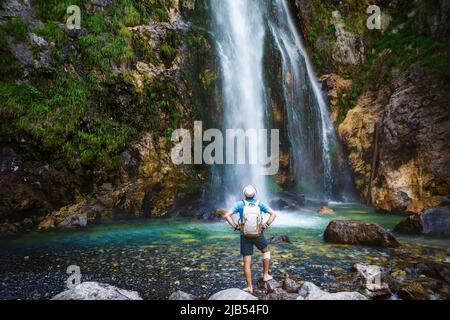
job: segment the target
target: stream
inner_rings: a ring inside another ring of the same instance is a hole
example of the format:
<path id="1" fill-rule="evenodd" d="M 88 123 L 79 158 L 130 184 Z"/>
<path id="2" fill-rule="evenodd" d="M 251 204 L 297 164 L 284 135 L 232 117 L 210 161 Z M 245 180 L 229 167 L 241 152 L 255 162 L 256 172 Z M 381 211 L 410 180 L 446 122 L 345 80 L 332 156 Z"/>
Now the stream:
<path id="1" fill-rule="evenodd" d="M 80 267 L 82 276 L 81 281 L 97 281 L 136 291 L 145 299 L 165 299 L 177 288 L 204 298 L 220 290 L 233 287 L 244 287 L 244 281 L 239 246 L 239 235 L 231 230 L 225 222 L 205 223 L 187 219 L 176 218 L 168 220 L 111 221 L 77 230 L 27 234 L 15 239 L 0 241 L 0 299 L 47 299 L 66 289 L 67 267 L 74 264 Z M 282 211 L 267 236 L 288 235 L 292 242 L 272 245 L 273 258 L 272 273 L 277 279 L 287 273 L 300 281 L 310 281 L 324 288 L 332 287 L 337 277 L 347 274 L 354 263 L 367 263 L 395 269 L 404 269 L 410 264 L 431 260 L 441 263 L 450 263 L 448 240 L 395 235 L 402 244 L 401 249 L 395 249 L 329 244 L 322 241 L 322 234 L 329 221 L 336 219 L 347 219 L 373 221 L 390 230 L 399 222 L 402 216 L 377 214 L 370 208 L 355 204 L 337 204 L 329 205 L 336 211 L 336 215 L 320 215 L 315 212 L 316 208 L 306 208 L 301 211 Z M 253 277 L 255 281 L 260 277 L 261 261 L 255 261 Z M 260 260 L 261 254 L 256 253 L 255 258 Z"/>

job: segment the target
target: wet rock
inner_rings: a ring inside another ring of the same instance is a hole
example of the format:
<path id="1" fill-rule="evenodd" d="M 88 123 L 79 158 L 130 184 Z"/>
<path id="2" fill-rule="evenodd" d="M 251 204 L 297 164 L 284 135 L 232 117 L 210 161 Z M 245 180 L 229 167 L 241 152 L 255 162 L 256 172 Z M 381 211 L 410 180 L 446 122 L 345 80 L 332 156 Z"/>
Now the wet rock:
<path id="1" fill-rule="evenodd" d="M 430 262 L 423 262 L 425 263 L 420 263 L 416 265 L 416 269 L 418 274 L 422 274 L 432 278 L 441 280 L 450 283 L 450 265 L 442 263 Z"/>
<path id="2" fill-rule="evenodd" d="M 258 287 L 263 290 L 265 290 L 266 293 L 271 293 L 275 291 L 275 289 L 280 288 L 281 288 L 281 284 L 277 281 L 274 279 L 267 281 L 268 282 L 263 281 L 263 277 L 258 280 Z"/>
<path id="3" fill-rule="evenodd" d="M 335 214 L 335 211 L 332 209 L 328 207 L 324 206 L 323 206 L 319 208 L 318 213 L 323 214 L 328 214 L 330 215 Z"/>
<path id="4" fill-rule="evenodd" d="M 282 285 L 282 287 L 286 292 L 291 293 L 298 293 L 300 287 L 295 280 L 292 279 L 288 277 L 287 277 L 283 280 Z"/>
<path id="5" fill-rule="evenodd" d="M 407 300 L 424 300 L 429 299 L 429 294 L 425 288 L 419 283 L 417 281 L 411 280 L 406 280 L 402 285 L 397 294 L 400 299 Z"/>
<path id="6" fill-rule="evenodd" d="M 197 219 L 201 219 L 200 220 L 213 222 L 216 221 L 220 221 L 222 220 L 224 215 L 226 212 L 226 210 L 220 209 L 216 209 L 214 210 L 208 211 L 201 213 L 198 216 L 197 214 Z"/>
<path id="7" fill-rule="evenodd" d="M 348 221 L 334 220 L 329 223 L 324 233 L 324 237 L 325 241 L 334 243 L 368 245 L 372 246 L 393 247 L 399 246 L 398 242 L 392 234 L 373 222 L 355 221 Z"/>
<path id="8" fill-rule="evenodd" d="M 246 292 L 240 289 L 234 288 L 230 288 L 232 289 L 228 289 L 220 291 L 212 295 L 208 300 L 258 300 L 258 298 L 253 295 Z"/>
<path id="9" fill-rule="evenodd" d="M 269 243 L 273 244 L 290 243 L 292 243 L 287 235 L 281 235 L 279 236 L 274 236 L 269 239 Z"/>
<path id="10" fill-rule="evenodd" d="M 43 231 L 55 228 L 55 219 L 52 217 L 46 217 L 39 223 L 38 228 L 39 231 Z"/>
<path id="11" fill-rule="evenodd" d="M 87 225 L 87 215 L 85 211 L 84 213 L 76 214 L 71 215 L 65 218 L 65 219 L 58 225 L 66 228 L 79 227 L 86 227 Z"/>
<path id="12" fill-rule="evenodd" d="M 346 292 L 330 293 L 322 290 L 314 284 L 310 282 L 305 282 L 302 286 L 299 292 L 299 298 L 296 300 L 369 300 L 365 296 L 357 292 Z"/>
<path id="13" fill-rule="evenodd" d="M 123 290 L 113 286 L 96 282 L 84 282 L 71 289 L 63 292 L 53 297 L 52 300 L 142 300 L 138 293 L 134 291 Z"/>
<path id="14" fill-rule="evenodd" d="M 297 294 L 299 293 L 289 293 L 281 288 L 275 288 L 271 293 L 267 294 L 264 298 L 264 300 L 296 300 L 299 295 Z"/>
<path id="15" fill-rule="evenodd" d="M 420 200 L 416 200 L 409 203 L 405 211 L 410 213 L 413 214 L 419 214 L 427 210 L 427 209 L 441 207 L 449 206 L 450 204 L 450 199 L 446 197 L 440 196 L 433 196 L 431 197 L 425 198 Z"/>
<path id="16" fill-rule="evenodd" d="M 4 238 L 9 237 L 15 235 L 21 231 L 16 223 L 12 223 L 6 222 L 1 224 L 0 225 L 0 238 Z"/>
<path id="17" fill-rule="evenodd" d="M 419 214 L 414 214 L 409 216 L 403 220 L 396 226 L 394 230 L 398 232 L 410 234 L 422 234 L 438 236 L 450 236 L 450 207 L 441 207 L 439 208 L 432 208 L 425 211 Z"/>
<path id="18" fill-rule="evenodd" d="M 169 300 L 197 300 L 197 296 L 196 298 L 194 295 L 184 292 L 180 290 L 174 292 L 170 295 Z"/>

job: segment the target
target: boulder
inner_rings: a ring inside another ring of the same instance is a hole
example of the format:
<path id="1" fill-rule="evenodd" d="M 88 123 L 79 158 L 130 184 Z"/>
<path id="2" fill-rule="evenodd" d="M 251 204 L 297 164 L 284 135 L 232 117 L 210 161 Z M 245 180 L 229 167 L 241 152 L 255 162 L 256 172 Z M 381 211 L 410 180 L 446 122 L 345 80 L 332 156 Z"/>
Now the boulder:
<path id="1" fill-rule="evenodd" d="M 330 293 L 322 290 L 314 284 L 310 282 L 305 282 L 301 288 L 299 292 L 299 296 L 296 300 L 369 300 L 365 296 L 357 292 L 346 292 Z"/>
<path id="2" fill-rule="evenodd" d="M 422 234 L 440 236 L 450 236 L 450 207 L 440 207 L 438 208 L 432 208 L 425 211 L 420 214 L 414 214 L 409 216 L 403 220 L 396 226 L 394 230 L 398 232 L 412 234 Z"/>
<path id="3" fill-rule="evenodd" d="M 184 292 L 180 290 L 173 292 L 170 296 L 168 300 L 197 300 L 197 296 L 196 298 L 194 295 Z"/>
<path id="4" fill-rule="evenodd" d="M 352 244 L 377 246 L 388 247 L 396 247 L 400 245 L 392 234 L 373 222 L 355 221 L 350 221 L 334 220 L 329 223 L 324 233 L 324 240 L 331 243 Z"/>
<path id="5" fill-rule="evenodd" d="M 134 291 L 123 290 L 113 286 L 96 282 L 84 282 L 71 289 L 63 292 L 53 297 L 52 300 L 142 300 L 138 293 Z"/>
<path id="6" fill-rule="evenodd" d="M 230 288 L 232 289 L 228 289 L 220 291 L 212 295 L 208 300 L 258 300 L 258 298 L 249 293 L 237 288 Z"/>

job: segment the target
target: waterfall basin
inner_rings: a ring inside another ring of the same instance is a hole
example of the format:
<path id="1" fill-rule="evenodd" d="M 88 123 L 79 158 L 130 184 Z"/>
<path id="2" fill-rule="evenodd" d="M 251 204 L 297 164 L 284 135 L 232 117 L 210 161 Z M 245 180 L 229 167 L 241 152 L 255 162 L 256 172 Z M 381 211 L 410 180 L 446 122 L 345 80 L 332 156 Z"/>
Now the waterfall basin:
<path id="1" fill-rule="evenodd" d="M 162 220 L 111 221 L 89 226 L 84 229 L 27 234 L 18 238 L 0 241 L 0 299 L 49 299 L 66 288 L 68 265 L 80 266 L 81 281 L 96 281 L 106 283 L 126 289 L 138 291 L 144 299 L 166 299 L 173 291 L 180 289 L 204 298 L 220 290 L 235 287 L 245 287 L 241 258 L 239 254 L 239 234 L 233 231 L 225 222 L 205 223 L 186 218 L 175 218 Z M 276 279 L 287 273 L 299 281 L 310 281 L 324 288 L 334 288 L 339 277 L 348 274 L 355 263 L 373 264 L 388 268 L 391 272 L 404 271 L 414 277 L 422 276 L 414 273 L 413 266 L 424 261 L 449 265 L 449 239 L 440 239 L 396 235 L 402 246 L 398 249 L 331 244 L 324 242 L 322 237 L 324 229 L 331 220 L 339 219 L 372 221 L 391 231 L 403 216 L 377 214 L 371 208 L 356 204 L 332 204 L 335 215 L 322 215 L 317 213 L 317 208 L 306 208 L 302 210 L 280 211 L 278 219 L 267 233 L 267 237 L 286 234 L 292 242 L 272 245 L 272 272 Z M 260 252 L 254 255 L 253 276 L 255 282 L 261 275 Z M 448 292 L 448 283 L 442 282 L 436 295 L 440 297 Z"/>

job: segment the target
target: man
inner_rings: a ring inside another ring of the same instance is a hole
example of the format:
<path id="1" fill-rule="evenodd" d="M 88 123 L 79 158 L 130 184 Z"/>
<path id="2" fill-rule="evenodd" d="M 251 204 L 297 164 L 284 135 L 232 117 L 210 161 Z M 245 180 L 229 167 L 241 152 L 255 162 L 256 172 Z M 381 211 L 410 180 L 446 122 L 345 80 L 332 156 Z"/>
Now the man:
<path id="1" fill-rule="evenodd" d="M 243 257 L 244 265 L 244 271 L 248 287 L 243 290 L 247 292 L 253 293 L 252 279 L 251 274 L 251 267 L 253 251 L 253 246 L 256 246 L 263 254 L 263 281 L 267 282 L 273 278 L 269 274 L 269 270 L 271 255 L 267 240 L 265 237 L 264 231 L 273 223 L 277 215 L 273 210 L 263 203 L 256 200 L 256 189 L 250 185 L 243 189 L 244 200 L 237 202 L 232 210 L 227 211 L 224 216 L 227 221 L 237 232 L 238 229 L 241 233 L 240 242 L 240 251 Z M 259 206 L 259 213 L 267 213 L 270 215 L 268 221 L 261 226 L 262 230 L 259 236 L 250 238 L 244 235 L 244 212 L 249 205 Z M 240 216 L 240 224 L 236 224 L 233 220 L 232 215 L 237 212 Z"/>

